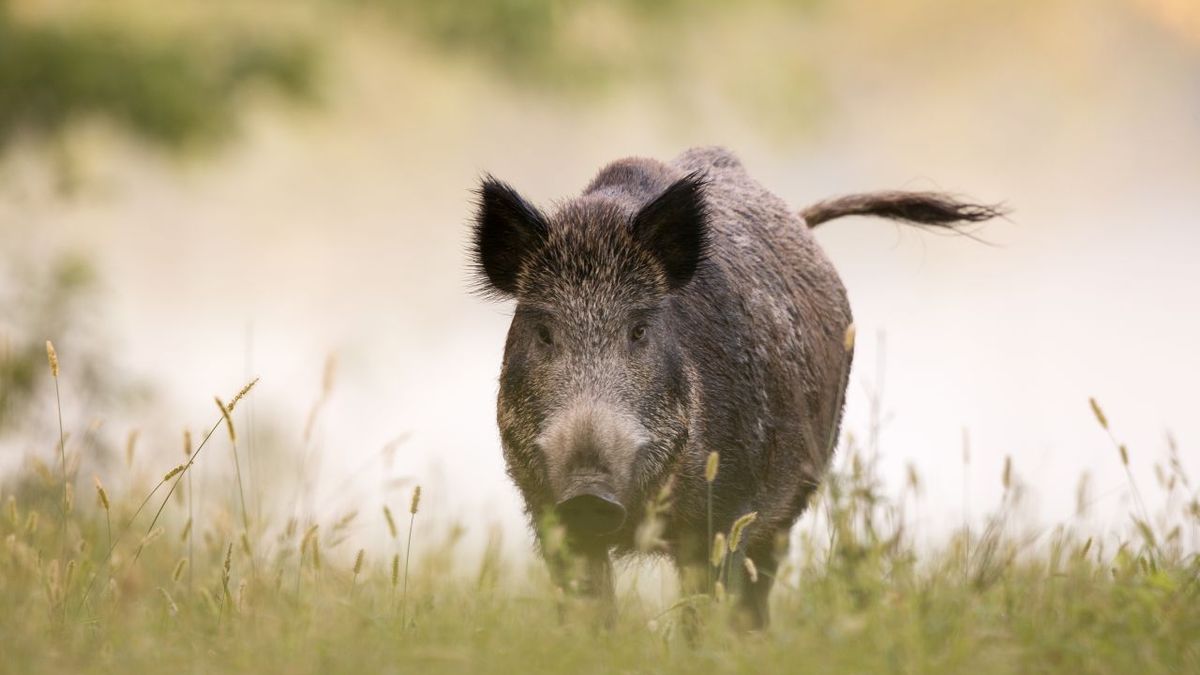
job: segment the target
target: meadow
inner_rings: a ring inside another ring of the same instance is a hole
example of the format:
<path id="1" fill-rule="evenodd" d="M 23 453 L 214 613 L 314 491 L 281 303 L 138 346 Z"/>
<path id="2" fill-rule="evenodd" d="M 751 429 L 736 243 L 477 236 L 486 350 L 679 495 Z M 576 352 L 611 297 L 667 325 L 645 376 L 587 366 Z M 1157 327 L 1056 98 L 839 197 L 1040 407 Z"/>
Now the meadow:
<path id="1" fill-rule="evenodd" d="M 615 623 L 608 625 L 588 606 L 553 588 L 537 560 L 505 560 L 495 539 L 480 557 L 463 556 L 456 547 L 466 523 L 448 525 L 422 505 L 418 487 L 402 505 L 358 504 L 358 510 L 329 517 L 273 516 L 245 491 L 234 411 L 255 393 L 252 382 L 232 396 L 214 401 L 212 427 L 183 443 L 186 456 L 145 458 L 162 469 L 126 475 L 81 475 L 89 445 L 57 428 L 45 428 L 39 448 L 21 471 L 0 480 L 0 672 L 32 672 L 765 672 L 1200 673 L 1200 501 L 1173 445 L 1156 467 L 1159 512 L 1148 513 L 1141 487 L 1129 473 L 1130 518 L 1110 531 L 1093 531 L 1082 523 L 1092 497 L 1084 482 L 1078 488 L 1079 521 L 1046 526 L 1026 522 L 1020 507 L 1025 496 L 1016 467 L 1005 463 L 1002 503 L 991 505 L 983 527 L 968 526 L 932 542 L 914 535 L 910 505 L 922 482 L 914 471 L 901 494 L 888 494 L 877 472 L 877 449 L 847 433 L 833 470 L 795 531 L 772 597 L 772 627 L 763 633 L 743 634 L 730 629 L 730 597 L 670 597 L 656 604 L 642 585 L 627 582 L 646 570 L 627 565 Z M 1113 436 L 1109 454 L 1097 461 L 1150 462 L 1111 434 L 1105 410 L 1090 401 L 1099 430 Z M 189 482 L 197 466 L 219 465 L 231 490 L 195 495 Z M 361 514 L 384 511 L 383 526 L 373 534 L 354 527 Z M 66 378 L 51 347 L 44 378 Z M 699 629 L 684 631 L 685 616 L 700 618 Z"/>

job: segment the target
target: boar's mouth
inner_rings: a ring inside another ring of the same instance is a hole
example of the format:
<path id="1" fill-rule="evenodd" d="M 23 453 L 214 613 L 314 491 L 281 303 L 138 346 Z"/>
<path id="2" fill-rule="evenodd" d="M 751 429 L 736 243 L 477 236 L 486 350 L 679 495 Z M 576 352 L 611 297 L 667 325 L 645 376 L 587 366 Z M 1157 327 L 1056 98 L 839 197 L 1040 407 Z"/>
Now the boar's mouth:
<path id="1" fill-rule="evenodd" d="M 556 513 L 570 534 L 586 536 L 601 536 L 614 533 L 622 527 L 626 519 L 626 509 L 615 496 L 611 488 L 603 483 L 595 481 L 584 481 L 573 486 L 556 505 Z"/>

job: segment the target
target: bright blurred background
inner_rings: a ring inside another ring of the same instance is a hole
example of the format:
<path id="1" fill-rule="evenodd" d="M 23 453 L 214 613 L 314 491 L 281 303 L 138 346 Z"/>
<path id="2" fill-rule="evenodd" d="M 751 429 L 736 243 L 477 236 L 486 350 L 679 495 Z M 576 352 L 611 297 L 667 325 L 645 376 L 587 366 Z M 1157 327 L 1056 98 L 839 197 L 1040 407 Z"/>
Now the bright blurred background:
<path id="1" fill-rule="evenodd" d="M 578 192 L 604 163 L 629 154 L 669 159 L 691 145 L 722 144 L 736 151 L 756 178 L 797 208 L 833 194 L 878 189 L 944 189 L 1010 205 L 1012 217 L 979 230 L 986 244 L 864 220 L 836 222 L 817 232 L 849 289 L 860 336 L 844 429 L 864 439 L 876 432 L 884 476 L 898 489 L 914 469 L 920 480 L 916 525 L 929 538 L 983 515 L 999 501 L 1005 457 L 1029 492 L 1029 517 L 1048 525 L 1073 516 L 1081 500 L 1098 529 L 1128 525 L 1129 495 L 1120 459 L 1088 408 L 1089 396 L 1101 402 L 1140 482 L 1150 483 L 1173 438 L 1188 472 L 1200 475 L 1200 264 L 1200 6 L 1193 0 L 667 1 L 535 0 L 71 1 L 0 0 L 0 479 L 38 460 L 53 467 L 57 428 L 42 342 L 54 339 L 62 362 L 64 422 L 87 475 L 119 485 L 131 449 L 134 474 L 157 475 L 179 462 L 184 427 L 200 434 L 218 418 L 212 395 L 231 396 L 251 375 L 263 378 L 239 417 L 250 484 L 264 511 L 329 516 L 358 508 L 364 534 L 384 502 L 402 510 L 414 483 L 425 486 L 424 514 L 465 525 L 465 541 L 480 542 L 498 527 L 514 555 L 531 550 L 517 494 L 504 475 L 494 418 L 496 382 L 511 307 L 471 296 L 465 250 L 473 187 L 485 170 L 505 179 L 541 205 Z M 228 444 L 206 450 L 200 494 L 230 495 Z M 1091 476 L 1083 500 L 1076 492 L 1082 474 Z"/>

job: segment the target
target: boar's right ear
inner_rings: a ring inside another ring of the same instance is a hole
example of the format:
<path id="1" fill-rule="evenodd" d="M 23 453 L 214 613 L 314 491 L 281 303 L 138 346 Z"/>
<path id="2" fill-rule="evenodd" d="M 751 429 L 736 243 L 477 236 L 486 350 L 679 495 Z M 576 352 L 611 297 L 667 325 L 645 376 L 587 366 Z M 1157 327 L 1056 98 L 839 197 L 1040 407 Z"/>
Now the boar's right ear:
<path id="1" fill-rule="evenodd" d="M 709 240 L 708 229 L 708 212 L 704 200 L 704 178 L 699 174 L 694 172 L 676 181 L 646 206 L 633 218 L 632 231 L 634 237 L 654 255 L 663 267 L 669 287 L 673 290 L 683 287 L 689 282 L 705 257 Z"/>
<path id="2" fill-rule="evenodd" d="M 484 291 L 513 296 L 517 290 L 517 277 L 525 257 L 545 239 L 548 229 L 545 217 L 508 185 L 487 175 L 476 192 L 478 196 L 473 245 L 474 263 L 480 275 Z"/>

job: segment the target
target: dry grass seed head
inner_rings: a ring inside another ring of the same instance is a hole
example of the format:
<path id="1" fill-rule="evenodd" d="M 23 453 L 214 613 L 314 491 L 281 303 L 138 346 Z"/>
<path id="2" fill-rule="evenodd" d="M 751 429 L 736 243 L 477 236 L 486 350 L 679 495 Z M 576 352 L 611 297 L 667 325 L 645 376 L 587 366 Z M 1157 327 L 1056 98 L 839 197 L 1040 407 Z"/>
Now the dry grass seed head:
<path id="1" fill-rule="evenodd" d="M 322 396 L 326 398 L 330 395 L 334 387 L 337 368 L 337 357 L 333 354 L 329 354 L 326 359 L 324 366 L 322 381 Z"/>
<path id="2" fill-rule="evenodd" d="M 756 565 L 750 557 L 744 557 L 743 564 L 747 573 L 751 583 L 758 583 L 758 573 Z"/>
<path id="3" fill-rule="evenodd" d="M 1085 471 L 1080 476 L 1076 490 L 1076 518 L 1082 518 L 1086 517 L 1090 509 L 1091 499 L 1090 483 L 1091 479 L 1089 472 Z"/>
<path id="4" fill-rule="evenodd" d="M 1082 559 L 1086 556 L 1091 547 L 1093 543 L 1093 537 L 1089 537 L 1081 548 L 1078 553 L 1078 558 Z"/>
<path id="5" fill-rule="evenodd" d="M 718 532 L 714 537 L 711 555 L 710 562 L 713 567 L 720 567 L 724 560 L 727 550 L 725 533 Z"/>
<path id="6" fill-rule="evenodd" d="M 636 546 L 639 551 L 646 552 L 666 550 L 667 543 L 662 536 L 665 529 L 665 522 L 652 502 L 647 510 L 647 514 L 636 530 L 635 537 Z"/>
<path id="7" fill-rule="evenodd" d="M 110 511 L 110 504 L 108 496 L 98 476 L 93 476 L 95 488 L 97 493 L 98 504 L 106 511 Z"/>
<path id="8" fill-rule="evenodd" d="M 383 511 L 390 535 L 394 540 L 398 535 L 398 531 L 392 513 L 387 505 L 383 505 Z"/>
<path id="9" fill-rule="evenodd" d="M 219 397 L 214 397 L 215 402 L 219 408 L 226 425 L 229 436 L 232 442 L 236 442 L 236 433 L 232 418 L 230 413 L 230 409 L 225 405 Z"/>
<path id="10" fill-rule="evenodd" d="M 352 525 L 358 514 L 358 510 L 351 510 L 334 523 L 332 530 L 334 532 L 338 532 L 344 530 Z"/>
<path id="11" fill-rule="evenodd" d="M 906 467 L 906 472 L 907 484 L 914 494 L 920 494 L 921 484 L 919 474 L 915 464 L 911 462 L 909 462 Z"/>
<path id="12" fill-rule="evenodd" d="M 151 543 L 162 535 L 165 528 L 161 527 L 156 527 L 145 535 L 141 541 L 140 548 L 143 548 Z"/>
<path id="13" fill-rule="evenodd" d="M 179 611 L 178 607 L 169 593 L 164 587 L 158 587 L 157 589 L 166 603 L 167 610 L 172 617 L 178 615 Z"/>
<path id="14" fill-rule="evenodd" d="M 56 590 L 61 580 L 60 573 L 60 561 L 57 559 L 49 561 L 43 573 L 43 579 L 49 588 Z"/>
<path id="15" fill-rule="evenodd" d="M 140 434 L 140 430 L 135 429 L 130 431 L 126 441 L 125 456 L 127 467 L 132 466 L 137 444 Z"/>
<path id="16" fill-rule="evenodd" d="M 187 558 L 181 558 L 175 566 L 172 575 L 172 582 L 178 583 L 187 567 L 188 562 Z"/>
<path id="17" fill-rule="evenodd" d="M 1109 423 L 1104 413 L 1095 398 L 1089 398 L 1089 403 L 1093 413 L 1098 422 L 1103 429 L 1108 430 L 1109 428 Z"/>
<path id="18" fill-rule="evenodd" d="M 738 518 L 732 526 L 729 541 L 729 551 L 734 553 L 740 545 L 745 529 L 751 525 L 757 518 L 757 512 L 750 512 Z"/>
<path id="19" fill-rule="evenodd" d="M 707 483 L 713 483 L 717 476 L 719 465 L 719 453 L 715 452 L 710 452 L 707 457 L 705 469 L 705 479 Z"/>
<path id="20" fill-rule="evenodd" d="M 301 557 L 303 557 L 312 541 L 314 540 L 317 534 L 319 525 L 318 524 L 314 524 L 307 529 L 301 541 L 300 549 Z"/>
<path id="21" fill-rule="evenodd" d="M 260 378 L 256 377 L 244 386 L 231 400 L 228 407 L 229 411 L 232 412 L 236 406 L 251 390 L 259 381 Z"/>
<path id="22" fill-rule="evenodd" d="M 417 485 L 414 489 L 412 496 L 410 507 L 410 514 L 415 515 L 418 511 L 421 495 L 421 486 Z"/>
<path id="23" fill-rule="evenodd" d="M 57 378 L 59 375 L 59 363 L 55 348 L 50 340 L 46 340 L 46 347 L 49 366 L 52 377 Z"/>

